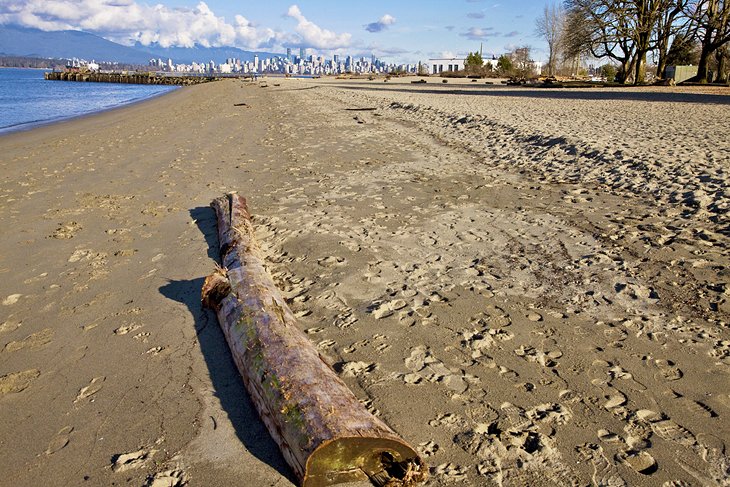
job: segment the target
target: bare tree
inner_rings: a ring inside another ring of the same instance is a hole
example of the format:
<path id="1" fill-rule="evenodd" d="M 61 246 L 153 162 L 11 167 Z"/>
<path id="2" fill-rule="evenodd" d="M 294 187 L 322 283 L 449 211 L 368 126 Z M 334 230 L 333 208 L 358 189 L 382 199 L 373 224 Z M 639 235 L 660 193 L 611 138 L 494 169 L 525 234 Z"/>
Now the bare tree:
<path id="1" fill-rule="evenodd" d="M 662 12 L 656 28 L 656 48 L 658 59 L 656 75 L 660 78 L 664 78 L 664 73 L 667 63 L 670 41 L 672 39 L 676 39 L 683 34 L 680 33 L 687 27 L 691 28 L 690 23 L 688 18 L 682 16 L 690 0 L 674 0 L 671 5 Z M 682 19 L 682 21 L 677 20 Z"/>
<path id="2" fill-rule="evenodd" d="M 717 75 L 715 81 L 719 83 L 727 83 L 728 81 L 727 63 L 730 57 L 730 53 L 729 44 L 725 44 L 719 48 L 715 52 Z"/>
<path id="3" fill-rule="evenodd" d="M 682 8 L 676 9 L 676 0 L 632 0 L 625 3 L 625 12 L 629 19 L 629 30 L 625 33 L 636 41 L 635 83 L 643 82 L 645 78 L 646 56 L 648 52 L 659 47 L 659 40 L 668 42 L 669 30 L 674 22 L 674 18 L 681 12 Z M 666 17 L 671 17 L 667 20 L 669 26 L 662 25 Z"/>
<path id="4" fill-rule="evenodd" d="M 560 3 L 552 3 L 544 7 L 543 15 L 536 20 L 536 31 L 538 35 L 544 38 L 548 45 L 549 54 L 548 63 L 548 75 L 551 76 L 555 75 L 557 61 L 562 43 L 562 35 L 564 31 L 565 17 L 565 11 Z"/>
<path id="5" fill-rule="evenodd" d="M 578 43 L 583 43 L 592 55 L 599 58 L 606 57 L 616 61 L 621 65 L 617 78 L 624 83 L 632 79 L 637 84 L 645 81 L 647 53 L 656 50 L 660 57 L 660 64 L 665 63 L 666 54 L 670 38 L 676 33 L 677 20 L 688 0 L 566 0 L 566 6 L 572 19 L 569 23 L 583 32 L 577 39 Z M 726 0 L 703 0 L 709 2 L 721 2 Z"/>
<path id="6" fill-rule="evenodd" d="M 568 51 L 574 54 L 585 52 L 596 58 L 608 58 L 617 62 L 620 66 L 617 76 L 617 80 L 622 83 L 628 81 L 634 69 L 636 58 L 636 43 L 634 38 L 627 34 L 630 24 L 630 20 L 625 11 L 625 1 L 613 0 L 566 0 L 565 4 L 568 14 L 566 41 L 566 47 Z"/>
<path id="7" fill-rule="evenodd" d="M 698 65 L 697 81 L 703 83 L 709 82 L 709 63 L 712 55 L 730 41 L 730 0 L 694 0 L 690 5 L 688 10 L 693 20 L 698 23 L 699 37 L 702 48 Z"/>
<path id="8" fill-rule="evenodd" d="M 534 62 L 531 58 L 531 48 L 528 46 L 521 46 L 523 47 L 516 48 L 510 55 L 514 71 L 517 77 L 522 78 L 527 78 L 533 75 L 535 70 L 535 66 Z"/>

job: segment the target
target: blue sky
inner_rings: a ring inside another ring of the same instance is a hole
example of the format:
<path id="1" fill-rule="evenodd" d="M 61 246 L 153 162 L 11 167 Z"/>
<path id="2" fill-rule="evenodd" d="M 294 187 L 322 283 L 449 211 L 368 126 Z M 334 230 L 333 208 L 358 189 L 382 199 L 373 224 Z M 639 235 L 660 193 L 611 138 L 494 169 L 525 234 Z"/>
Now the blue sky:
<path id="1" fill-rule="evenodd" d="M 49 30 L 75 29 L 88 31 L 124 44 L 157 42 L 163 45 L 234 45 L 241 48 L 281 52 L 285 47 L 306 48 L 308 53 L 368 55 L 372 53 L 389 61 L 415 62 L 441 56 L 460 56 L 479 49 L 482 42 L 485 55 L 498 55 L 517 46 L 528 45 L 533 48 L 533 57 L 539 60 L 545 56 L 544 42 L 535 35 L 535 20 L 541 13 L 546 1 L 532 0 L 497 1 L 493 0 L 416 0 L 354 2 L 305 0 L 294 1 L 160 0 L 148 3 L 141 0 L 1 0 L 0 5 L 0 23 L 12 23 Z"/>

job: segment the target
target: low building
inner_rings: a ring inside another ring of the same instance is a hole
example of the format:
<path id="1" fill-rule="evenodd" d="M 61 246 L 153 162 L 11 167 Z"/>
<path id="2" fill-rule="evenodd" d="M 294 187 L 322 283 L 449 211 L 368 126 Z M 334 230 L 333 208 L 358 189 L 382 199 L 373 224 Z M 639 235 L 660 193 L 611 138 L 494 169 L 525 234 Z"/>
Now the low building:
<path id="1" fill-rule="evenodd" d="M 685 65 L 683 66 L 667 66 L 665 69 L 665 79 L 672 79 L 676 83 L 680 83 L 687 80 L 697 76 L 698 72 L 698 66 Z"/>
<path id="2" fill-rule="evenodd" d="M 437 59 L 429 59 L 429 68 L 430 74 L 439 74 L 443 72 L 447 72 L 460 71 L 465 69 L 465 58 L 439 58 Z M 483 58 L 483 66 L 489 66 L 493 69 L 496 69 L 498 60 L 494 55 L 490 58 Z"/>
<path id="3" fill-rule="evenodd" d="M 437 58 L 435 59 L 429 59 L 430 73 L 433 74 L 439 74 L 443 72 L 450 72 L 463 70 L 465 66 L 465 58 Z"/>

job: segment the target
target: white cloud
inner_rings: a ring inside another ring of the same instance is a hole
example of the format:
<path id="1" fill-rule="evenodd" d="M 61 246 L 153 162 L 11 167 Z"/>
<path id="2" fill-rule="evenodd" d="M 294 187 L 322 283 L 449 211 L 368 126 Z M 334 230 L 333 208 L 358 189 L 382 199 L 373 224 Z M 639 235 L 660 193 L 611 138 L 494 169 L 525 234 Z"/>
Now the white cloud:
<path id="1" fill-rule="evenodd" d="M 151 5 L 132 0 L 0 0 L 0 24 L 14 24 L 48 31 L 67 30 L 80 30 L 91 32 L 116 42 L 129 45 L 138 42 L 144 45 L 158 43 L 164 47 L 191 47 L 196 44 L 208 47 L 232 46 L 250 49 L 287 45 L 331 51 L 352 46 L 351 34 L 334 32 L 323 28 L 306 18 L 296 4 L 289 7 L 286 15 L 297 22 L 293 33 L 283 33 L 269 28 L 258 26 L 242 15 L 236 15 L 231 23 L 223 17 L 216 15 L 204 1 L 200 1 L 194 8 L 174 8 L 159 4 Z M 384 25 L 391 25 L 396 19 L 386 14 L 378 21 Z"/>
<path id="2" fill-rule="evenodd" d="M 295 29 L 297 35 L 288 40 L 286 44 L 297 45 L 303 47 L 312 47 L 320 49 L 330 50 L 349 46 L 351 42 L 351 34 L 347 33 L 338 34 L 334 32 L 320 27 L 306 18 L 297 5 L 293 5 L 288 8 L 287 16 L 297 20 L 297 25 Z"/>
<path id="3" fill-rule="evenodd" d="M 233 25 L 217 15 L 202 1 L 193 8 L 171 8 L 161 4 L 152 5 L 142 4 L 131 0 L 3 0 L 0 6 L 0 24 L 14 24 L 46 30 L 81 30 L 91 32 L 124 44 L 139 42 L 145 45 L 156 42 L 165 47 L 173 46 L 192 47 L 195 43 L 206 47 L 230 45 L 247 48 L 255 48 L 272 45 L 283 36 L 270 28 L 259 28 L 242 16 L 236 15 Z"/>
<path id="4" fill-rule="evenodd" d="M 465 37 L 470 40 L 485 40 L 491 37 L 495 37 L 499 33 L 494 32 L 494 29 L 490 27 L 484 28 L 475 27 L 471 27 L 465 32 L 458 35 Z"/>
<path id="5" fill-rule="evenodd" d="M 384 14 L 378 21 L 370 23 L 365 26 L 365 30 L 374 33 L 380 32 L 386 29 L 391 25 L 396 22 L 396 18 L 388 14 Z"/>

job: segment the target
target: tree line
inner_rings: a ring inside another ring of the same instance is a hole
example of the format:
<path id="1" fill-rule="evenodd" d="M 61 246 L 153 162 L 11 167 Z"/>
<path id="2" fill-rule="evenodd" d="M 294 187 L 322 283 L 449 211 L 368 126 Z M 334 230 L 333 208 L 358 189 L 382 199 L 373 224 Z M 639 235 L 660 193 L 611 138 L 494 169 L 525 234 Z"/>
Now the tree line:
<path id="1" fill-rule="evenodd" d="M 456 72 L 455 76 L 503 77 L 518 78 L 522 79 L 531 77 L 535 75 L 535 64 L 531 57 L 531 48 L 528 46 L 522 46 L 514 49 L 508 53 L 501 55 L 496 61 L 496 63 L 485 63 L 480 52 L 469 53 L 466 57 L 464 63 L 465 68 L 463 72 Z M 442 73 L 442 76 L 447 75 L 448 77 L 449 73 Z"/>
<path id="2" fill-rule="evenodd" d="M 616 66 L 615 80 L 622 83 L 643 83 L 647 74 L 647 58 L 651 55 L 656 65 L 656 76 L 663 79 L 665 68 L 669 65 L 694 64 L 698 65 L 698 73 L 693 82 L 726 82 L 730 40 L 730 0 L 567 0 L 546 5 L 542 14 L 536 21 L 536 31 L 548 44 L 547 75 L 557 74 L 560 68 L 577 66 L 582 56 L 603 59 Z"/>

